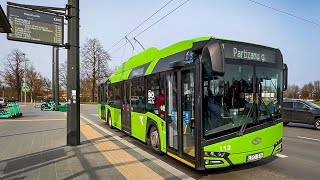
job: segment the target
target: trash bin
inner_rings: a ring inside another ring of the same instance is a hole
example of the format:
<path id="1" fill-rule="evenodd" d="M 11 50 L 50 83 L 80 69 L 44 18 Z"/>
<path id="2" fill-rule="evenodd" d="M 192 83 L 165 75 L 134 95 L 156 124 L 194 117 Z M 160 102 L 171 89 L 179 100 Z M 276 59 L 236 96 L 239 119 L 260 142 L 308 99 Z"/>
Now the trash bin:
<path id="1" fill-rule="evenodd" d="M 59 111 L 62 112 L 67 112 L 67 104 L 62 105 L 58 106 Z"/>

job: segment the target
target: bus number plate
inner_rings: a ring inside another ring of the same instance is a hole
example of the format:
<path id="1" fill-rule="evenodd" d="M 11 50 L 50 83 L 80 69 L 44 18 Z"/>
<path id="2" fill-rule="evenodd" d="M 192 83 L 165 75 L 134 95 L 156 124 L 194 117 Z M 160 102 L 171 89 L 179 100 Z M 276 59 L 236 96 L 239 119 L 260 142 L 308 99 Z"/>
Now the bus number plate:
<path id="1" fill-rule="evenodd" d="M 247 157 L 246 161 L 249 162 L 258 160 L 263 158 L 264 156 L 264 154 L 262 153 L 258 153 L 256 154 L 255 154 L 247 156 Z"/>

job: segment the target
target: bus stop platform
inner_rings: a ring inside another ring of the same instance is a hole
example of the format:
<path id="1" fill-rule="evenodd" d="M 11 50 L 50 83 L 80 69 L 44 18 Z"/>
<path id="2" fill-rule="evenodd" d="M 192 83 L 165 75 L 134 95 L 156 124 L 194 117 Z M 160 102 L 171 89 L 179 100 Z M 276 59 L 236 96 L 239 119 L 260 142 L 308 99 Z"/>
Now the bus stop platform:
<path id="1" fill-rule="evenodd" d="M 172 166 L 157 158 L 151 154 L 142 150 L 131 143 L 123 139 L 109 130 L 98 125 L 91 120 L 89 115 L 81 113 L 81 145 L 77 146 L 66 146 L 66 113 L 47 111 L 44 112 L 37 108 L 33 108 L 32 105 L 20 106 L 23 113 L 22 118 L 0 120 L 0 179 L 194 179 Z"/>

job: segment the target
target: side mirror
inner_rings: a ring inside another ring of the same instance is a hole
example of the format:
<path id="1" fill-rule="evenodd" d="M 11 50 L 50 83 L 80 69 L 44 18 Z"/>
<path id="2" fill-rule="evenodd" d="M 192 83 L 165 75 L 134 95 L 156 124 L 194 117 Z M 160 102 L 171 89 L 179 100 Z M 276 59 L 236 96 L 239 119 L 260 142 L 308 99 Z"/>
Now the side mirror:
<path id="1" fill-rule="evenodd" d="M 304 110 L 309 111 L 310 109 L 310 107 L 304 107 Z"/>
<path id="2" fill-rule="evenodd" d="M 283 64 L 283 91 L 286 91 L 288 86 L 288 68 L 286 64 Z"/>
<path id="3" fill-rule="evenodd" d="M 217 41 L 218 40 L 213 39 L 203 48 L 202 52 L 201 61 L 204 65 L 204 70 L 209 74 L 220 76 L 224 75 L 224 54 L 222 45 Z"/>

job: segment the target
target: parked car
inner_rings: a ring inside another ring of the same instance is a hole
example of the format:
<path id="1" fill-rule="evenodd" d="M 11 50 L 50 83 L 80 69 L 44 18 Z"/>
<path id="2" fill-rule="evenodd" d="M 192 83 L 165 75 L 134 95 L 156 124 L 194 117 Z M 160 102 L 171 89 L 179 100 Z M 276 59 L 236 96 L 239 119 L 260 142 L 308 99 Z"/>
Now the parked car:
<path id="1" fill-rule="evenodd" d="M 320 107 L 317 105 L 309 101 L 297 99 L 284 99 L 283 104 L 283 115 L 282 117 L 284 125 L 286 125 L 291 122 L 298 123 L 303 123 L 313 125 L 316 130 L 320 130 Z"/>
<path id="2" fill-rule="evenodd" d="M 0 97 L 0 108 L 6 106 L 6 102 L 4 98 Z"/>

